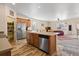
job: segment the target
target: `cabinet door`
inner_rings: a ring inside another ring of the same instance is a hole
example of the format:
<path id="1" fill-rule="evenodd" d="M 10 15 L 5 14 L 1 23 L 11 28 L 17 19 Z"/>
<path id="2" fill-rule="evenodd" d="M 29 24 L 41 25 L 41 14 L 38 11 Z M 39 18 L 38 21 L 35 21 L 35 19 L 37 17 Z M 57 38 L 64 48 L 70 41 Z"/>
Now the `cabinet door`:
<path id="1" fill-rule="evenodd" d="M 27 39 L 27 42 L 30 44 L 34 45 L 35 47 L 39 47 L 39 39 L 38 34 L 33 33 L 29 33 L 29 39 Z"/>
<path id="2" fill-rule="evenodd" d="M 48 53 L 51 55 L 55 55 L 56 53 L 56 35 L 51 36 L 49 37 L 49 41 L 47 42 L 49 42 L 48 46 L 49 50 L 48 48 Z"/>
<path id="3" fill-rule="evenodd" d="M 30 44 L 34 45 L 33 44 L 33 34 L 31 32 L 30 37 Z"/>
<path id="4" fill-rule="evenodd" d="M 33 42 L 34 46 L 39 47 L 39 39 L 38 34 L 33 34 Z"/>
<path id="5" fill-rule="evenodd" d="M 27 43 L 30 43 L 30 33 L 27 32 L 26 35 Z"/>
<path id="6" fill-rule="evenodd" d="M 33 38 L 32 33 L 29 33 L 29 39 L 27 39 L 27 41 L 29 44 L 33 44 Z"/>

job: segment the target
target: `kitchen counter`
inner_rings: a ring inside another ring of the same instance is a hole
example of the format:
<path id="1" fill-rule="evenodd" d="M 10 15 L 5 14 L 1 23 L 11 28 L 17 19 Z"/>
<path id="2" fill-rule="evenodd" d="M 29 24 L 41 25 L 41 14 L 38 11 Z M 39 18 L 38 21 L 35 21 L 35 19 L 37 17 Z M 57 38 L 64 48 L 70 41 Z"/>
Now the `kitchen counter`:
<path id="1" fill-rule="evenodd" d="M 11 43 L 9 43 L 7 38 L 0 38 L 0 55 L 8 55 L 9 54 L 8 51 L 9 53 L 12 48 L 10 44 Z"/>
<path id="2" fill-rule="evenodd" d="M 58 34 L 59 33 L 51 32 L 41 32 L 31 31 L 27 31 L 30 33 L 42 34 L 45 35 L 50 36 Z"/>

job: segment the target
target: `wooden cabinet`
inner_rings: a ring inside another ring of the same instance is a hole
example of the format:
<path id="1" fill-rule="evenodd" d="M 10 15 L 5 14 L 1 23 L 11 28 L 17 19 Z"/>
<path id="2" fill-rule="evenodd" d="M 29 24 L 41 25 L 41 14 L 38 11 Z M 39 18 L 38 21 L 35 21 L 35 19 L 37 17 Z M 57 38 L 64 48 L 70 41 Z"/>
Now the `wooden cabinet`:
<path id="1" fill-rule="evenodd" d="M 26 39 L 28 44 L 30 44 L 30 33 L 26 32 Z"/>
<path id="2" fill-rule="evenodd" d="M 53 36 L 49 36 L 48 43 L 49 43 L 48 46 L 48 53 L 51 55 L 56 55 L 56 36 L 54 34 Z"/>
<path id="3" fill-rule="evenodd" d="M 31 33 L 30 32 L 28 36 L 30 37 L 27 39 L 27 41 L 29 44 L 33 44 L 33 37 Z"/>
<path id="4" fill-rule="evenodd" d="M 39 39 L 38 34 L 33 33 L 29 33 L 29 39 L 27 39 L 27 41 L 28 43 L 33 45 L 37 47 L 40 45 L 38 45 L 39 43 Z"/>
<path id="5" fill-rule="evenodd" d="M 16 23 L 17 21 L 17 25 L 18 23 L 25 24 L 27 26 L 31 26 L 31 20 L 30 19 L 18 18 L 17 19 Z"/>
<path id="6" fill-rule="evenodd" d="M 33 34 L 33 42 L 34 46 L 39 47 L 39 39 L 38 34 Z"/>

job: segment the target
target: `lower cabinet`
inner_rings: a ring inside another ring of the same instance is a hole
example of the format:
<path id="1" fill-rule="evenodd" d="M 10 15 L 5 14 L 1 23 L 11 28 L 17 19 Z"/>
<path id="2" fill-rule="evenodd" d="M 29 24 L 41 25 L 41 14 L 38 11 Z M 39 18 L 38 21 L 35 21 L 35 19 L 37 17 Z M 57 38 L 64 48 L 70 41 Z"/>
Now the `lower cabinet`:
<path id="1" fill-rule="evenodd" d="M 33 44 L 33 36 L 32 35 L 34 34 L 29 33 L 29 39 L 28 39 L 30 44 L 34 45 Z"/>
<path id="2" fill-rule="evenodd" d="M 48 43 L 49 41 L 48 48 L 48 53 L 51 55 L 57 55 L 56 46 L 56 36 L 54 34 L 53 36 L 49 36 Z"/>
<path id="3" fill-rule="evenodd" d="M 39 39 L 38 34 L 33 33 L 29 33 L 29 39 L 27 40 L 29 44 L 31 44 L 35 46 L 35 47 L 39 47 Z"/>
<path id="4" fill-rule="evenodd" d="M 38 34 L 33 34 L 33 42 L 34 46 L 39 47 L 39 39 Z"/>

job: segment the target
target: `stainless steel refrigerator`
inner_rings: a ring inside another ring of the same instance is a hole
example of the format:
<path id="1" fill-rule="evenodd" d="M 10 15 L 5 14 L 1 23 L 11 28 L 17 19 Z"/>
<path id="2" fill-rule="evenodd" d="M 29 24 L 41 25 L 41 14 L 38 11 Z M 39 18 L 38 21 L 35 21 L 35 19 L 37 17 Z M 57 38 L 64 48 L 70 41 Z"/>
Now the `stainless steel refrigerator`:
<path id="1" fill-rule="evenodd" d="M 18 40 L 23 39 L 27 38 L 26 37 L 26 25 L 20 23 L 18 24 L 17 25 L 17 38 Z"/>

